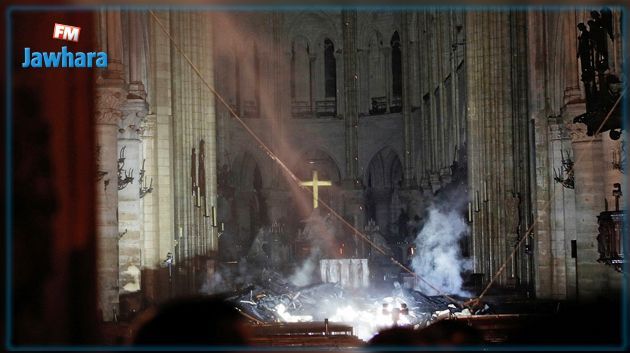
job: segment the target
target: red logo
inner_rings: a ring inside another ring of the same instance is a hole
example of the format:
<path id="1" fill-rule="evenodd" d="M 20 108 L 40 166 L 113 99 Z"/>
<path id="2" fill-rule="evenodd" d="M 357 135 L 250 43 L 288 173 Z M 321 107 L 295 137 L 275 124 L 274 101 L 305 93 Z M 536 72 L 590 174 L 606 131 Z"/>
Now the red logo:
<path id="1" fill-rule="evenodd" d="M 81 28 L 73 26 L 55 23 L 54 27 L 53 36 L 54 39 L 57 39 L 69 41 L 78 42 Z"/>

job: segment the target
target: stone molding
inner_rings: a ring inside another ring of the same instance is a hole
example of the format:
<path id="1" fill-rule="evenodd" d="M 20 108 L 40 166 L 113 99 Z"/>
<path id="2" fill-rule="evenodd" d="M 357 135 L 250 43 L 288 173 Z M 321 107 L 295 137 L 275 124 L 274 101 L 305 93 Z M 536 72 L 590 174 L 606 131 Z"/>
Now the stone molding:
<path id="1" fill-rule="evenodd" d="M 570 138 L 568 129 L 564 124 L 560 124 L 559 123 L 555 124 L 550 124 L 549 127 L 549 136 L 551 140 L 565 140 Z"/>

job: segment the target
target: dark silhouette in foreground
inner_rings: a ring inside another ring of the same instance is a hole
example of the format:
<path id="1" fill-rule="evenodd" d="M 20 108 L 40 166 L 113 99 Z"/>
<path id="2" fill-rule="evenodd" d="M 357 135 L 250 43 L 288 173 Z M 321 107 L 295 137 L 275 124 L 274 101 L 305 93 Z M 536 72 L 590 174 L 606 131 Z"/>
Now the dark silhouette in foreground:
<path id="1" fill-rule="evenodd" d="M 431 325 L 421 330 L 415 330 L 411 328 L 397 327 L 381 331 L 369 341 L 368 346 L 401 346 L 424 345 L 454 346 L 463 345 L 474 345 L 483 343 L 482 337 L 479 331 L 463 322 L 458 321 L 444 320 Z"/>
<path id="2" fill-rule="evenodd" d="M 223 346 L 227 345 L 242 346 L 248 343 L 248 336 L 244 318 L 234 306 L 218 297 L 196 297 L 171 302 L 164 305 L 146 319 L 140 326 L 133 342 L 136 345 L 202 345 Z"/>

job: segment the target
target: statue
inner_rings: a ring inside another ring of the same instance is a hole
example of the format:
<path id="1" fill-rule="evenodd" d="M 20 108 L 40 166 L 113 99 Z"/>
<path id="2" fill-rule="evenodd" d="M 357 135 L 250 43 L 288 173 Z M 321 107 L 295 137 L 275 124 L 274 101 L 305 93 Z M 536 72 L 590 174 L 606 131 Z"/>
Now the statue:
<path id="1" fill-rule="evenodd" d="M 601 12 L 591 11 L 591 16 L 592 20 L 587 21 L 589 25 L 591 36 L 593 40 L 595 49 L 595 68 L 600 72 L 604 72 L 609 69 L 608 60 L 608 50 L 607 33 L 611 40 L 613 40 L 612 27 L 612 13 L 610 9 L 604 8 Z"/>
<path id="2" fill-rule="evenodd" d="M 587 21 L 588 31 L 583 23 L 577 25 L 580 32 L 577 56 L 580 60 L 582 75 L 581 79 L 584 83 L 584 93 L 586 100 L 586 112 L 577 116 L 573 119 L 573 123 L 584 123 L 587 127 L 587 136 L 593 136 L 596 132 L 600 133 L 608 131 L 611 139 L 616 140 L 620 138 L 622 129 L 621 118 L 621 109 L 617 102 L 620 98 L 621 87 L 619 78 L 609 71 L 608 54 L 608 38 L 613 39 L 613 15 L 610 9 L 604 8 L 599 12 L 591 11 L 591 19 Z"/>
<path id="3" fill-rule="evenodd" d="M 592 74 L 594 68 L 592 52 L 593 46 L 591 34 L 587 29 L 585 23 L 579 23 L 577 26 L 580 32 L 578 39 L 579 42 L 577 56 L 580 60 L 582 76 L 582 81 L 589 81 L 593 78 Z"/>

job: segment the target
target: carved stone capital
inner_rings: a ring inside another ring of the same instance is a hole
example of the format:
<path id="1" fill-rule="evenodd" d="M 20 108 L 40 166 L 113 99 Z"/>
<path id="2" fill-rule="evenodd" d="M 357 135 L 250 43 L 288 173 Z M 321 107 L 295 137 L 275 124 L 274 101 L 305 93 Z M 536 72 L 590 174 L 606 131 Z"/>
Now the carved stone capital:
<path id="1" fill-rule="evenodd" d="M 124 138 L 139 139 L 142 134 L 143 134 L 144 124 L 148 111 L 148 105 L 144 99 L 137 98 L 129 98 L 121 105 L 120 109 L 122 113 L 122 119 L 120 119 L 118 123 L 119 129 L 119 137 Z"/>
<path id="2" fill-rule="evenodd" d="M 96 85 L 96 105 L 95 112 L 96 124 L 109 125 L 117 125 L 122 115 L 120 108 L 125 99 L 125 91 L 118 80 L 109 80 L 98 77 Z"/>
<path id="3" fill-rule="evenodd" d="M 565 126 L 571 139 L 573 143 L 581 142 L 585 142 L 589 141 L 593 138 L 587 135 L 587 126 L 582 123 L 566 123 Z"/>

